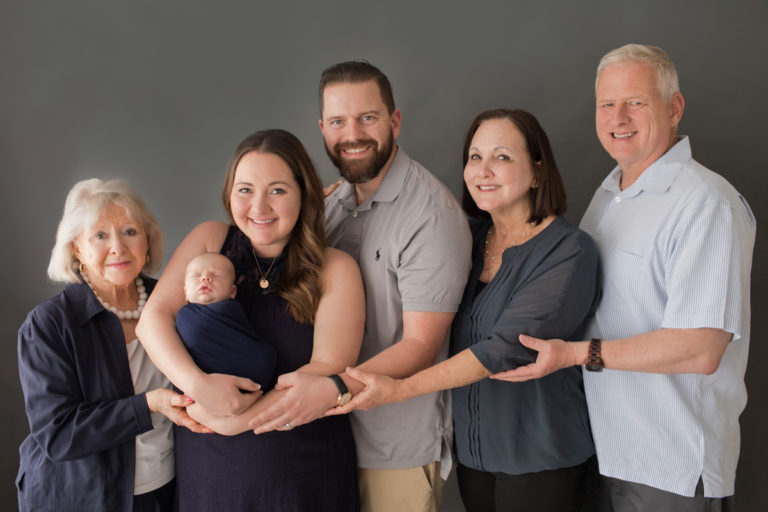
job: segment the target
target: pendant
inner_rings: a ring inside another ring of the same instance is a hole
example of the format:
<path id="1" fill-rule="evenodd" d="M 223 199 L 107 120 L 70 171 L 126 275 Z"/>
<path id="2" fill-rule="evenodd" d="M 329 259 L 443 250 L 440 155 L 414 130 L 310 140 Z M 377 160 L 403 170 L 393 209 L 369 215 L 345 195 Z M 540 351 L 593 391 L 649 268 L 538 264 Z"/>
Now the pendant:
<path id="1" fill-rule="evenodd" d="M 269 286 L 269 282 L 266 278 L 262 278 L 259 282 L 260 287 L 263 289 L 267 289 Z"/>

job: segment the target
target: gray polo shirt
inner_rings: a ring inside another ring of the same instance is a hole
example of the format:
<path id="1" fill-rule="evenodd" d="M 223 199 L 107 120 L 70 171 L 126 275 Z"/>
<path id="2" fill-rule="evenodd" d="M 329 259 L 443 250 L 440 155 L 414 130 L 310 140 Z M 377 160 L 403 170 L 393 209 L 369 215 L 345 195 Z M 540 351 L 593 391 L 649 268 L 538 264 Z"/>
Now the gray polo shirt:
<path id="1" fill-rule="evenodd" d="M 395 158 L 374 195 L 360 205 L 356 205 L 353 185 L 345 183 L 326 199 L 326 230 L 329 244 L 350 254 L 357 262 L 362 273 L 366 295 L 366 325 L 359 362 L 364 362 L 399 341 L 403 333 L 402 311 L 457 312 L 471 264 L 471 236 L 465 216 L 452 194 L 438 179 L 398 148 Z M 386 405 L 370 411 L 355 411 L 351 416 L 360 467 L 382 469 L 399 469 L 416 467 L 438 460 L 447 455 L 451 440 L 451 416 L 447 393 L 433 393 L 401 403 Z M 445 472 L 450 468 L 449 459 L 443 458 Z M 446 341 L 440 358 L 448 353 Z"/>

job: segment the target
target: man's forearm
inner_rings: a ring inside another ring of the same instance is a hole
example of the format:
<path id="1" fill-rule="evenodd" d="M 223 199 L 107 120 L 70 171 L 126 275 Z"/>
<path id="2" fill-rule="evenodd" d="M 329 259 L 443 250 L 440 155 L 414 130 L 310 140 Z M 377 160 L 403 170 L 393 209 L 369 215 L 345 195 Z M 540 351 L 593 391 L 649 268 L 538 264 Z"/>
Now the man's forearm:
<path id="1" fill-rule="evenodd" d="M 723 354 L 731 338 L 731 334 L 723 330 L 708 328 L 686 329 L 661 329 L 622 339 L 602 341 L 602 357 L 606 368 L 621 370 L 664 374 L 689 373 L 711 374 L 717 370 Z"/>

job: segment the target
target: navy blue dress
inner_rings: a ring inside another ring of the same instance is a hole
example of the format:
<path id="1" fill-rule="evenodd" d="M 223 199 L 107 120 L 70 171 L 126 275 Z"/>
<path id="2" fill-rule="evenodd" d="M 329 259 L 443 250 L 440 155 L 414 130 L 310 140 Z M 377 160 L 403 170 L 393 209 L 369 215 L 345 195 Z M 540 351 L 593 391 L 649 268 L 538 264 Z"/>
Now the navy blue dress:
<path id="1" fill-rule="evenodd" d="M 248 432 L 235 436 L 221 436 L 217 434 L 196 434 L 183 427 L 175 427 L 177 485 L 179 510 L 183 512 L 219 510 L 234 511 L 359 511 L 359 497 L 355 448 L 349 421 L 346 416 L 332 416 L 286 431 L 275 431 L 259 435 Z M 277 352 L 276 376 L 295 370 L 310 361 L 313 342 L 313 325 L 296 322 L 288 311 L 285 301 L 273 291 L 285 267 L 285 259 L 280 255 L 268 275 L 270 286 L 266 294 L 258 285 L 259 278 L 249 240 L 237 227 L 231 225 L 221 252 L 235 264 L 238 288 L 237 299 L 242 305 L 250 322 L 265 341 L 272 345 Z M 259 259 L 260 268 L 266 272 L 273 260 Z M 275 384 L 262 383 L 266 391 Z"/>

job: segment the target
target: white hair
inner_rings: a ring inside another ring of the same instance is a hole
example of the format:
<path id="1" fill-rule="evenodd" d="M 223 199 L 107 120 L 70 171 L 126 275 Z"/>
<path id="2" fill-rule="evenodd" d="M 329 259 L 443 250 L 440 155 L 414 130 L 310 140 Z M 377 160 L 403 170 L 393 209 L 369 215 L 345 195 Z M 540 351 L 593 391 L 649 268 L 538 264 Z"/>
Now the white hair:
<path id="1" fill-rule="evenodd" d="M 148 246 L 148 262 L 143 269 L 150 274 L 160 269 L 162 262 L 162 233 L 154 216 L 149 210 L 144 202 L 132 188 L 121 180 L 105 180 L 94 178 L 77 182 L 67 195 L 63 215 L 58 226 L 55 244 L 53 248 L 47 272 L 50 279 L 61 282 L 79 282 L 78 269 L 80 262 L 75 255 L 72 243 L 82 232 L 93 226 L 108 205 L 113 204 L 123 209 L 129 219 L 142 225 L 146 233 Z"/>
<path id="2" fill-rule="evenodd" d="M 637 44 L 628 44 L 610 51 L 603 56 L 599 63 L 596 74 L 595 85 L 595 90 L 602 71 L 608 66 L 628 61 L 645 64 L 654 68 L 657 76 L 657 88 L 664 101 L 668 103 L 676 92 L 680 92 L 677 70 L 665 51 L 656 46 Z"/>

